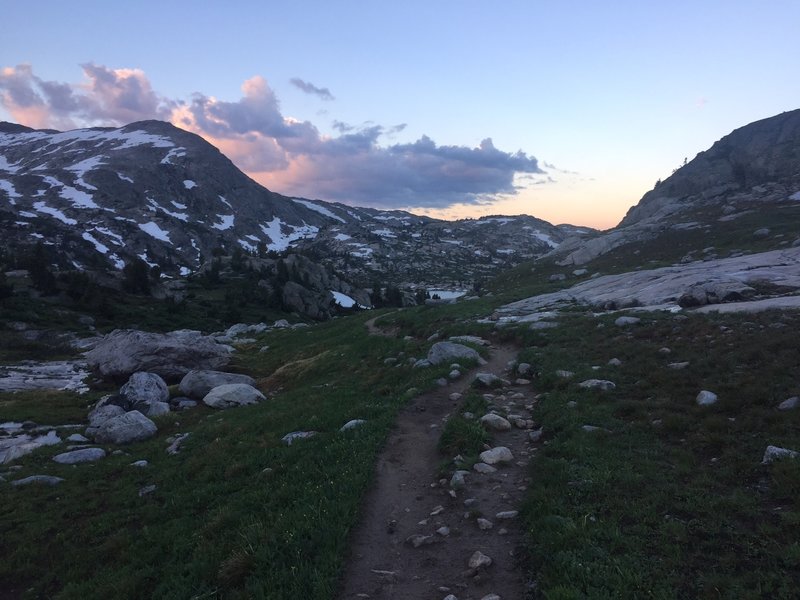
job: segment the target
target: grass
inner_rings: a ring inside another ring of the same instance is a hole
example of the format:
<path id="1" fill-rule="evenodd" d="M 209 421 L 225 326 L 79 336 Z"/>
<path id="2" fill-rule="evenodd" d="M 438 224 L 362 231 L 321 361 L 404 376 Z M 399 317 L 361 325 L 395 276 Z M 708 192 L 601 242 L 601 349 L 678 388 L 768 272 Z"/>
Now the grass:
<path id="1" fill-rule="evenodd" d="M 531 467 L 535 483 L 524 508 L 534 572 L 540 598 L 793 598 L 800 578 L 800 556 L 796 533 L 800 517 L 800 461 L 786 461 L 763 467 L 760 459 L 768 444 L 800 449 L 798 414 L 776 411 L 778 402 L 799 392 L 794 372 L 800 356 L 793 332 L 800 321 L 797 314 L 764 314 L 741 316 L 694 316 L 687 319 L 647 314 L 641 326 L 621 330 L 612 324 L 612 318 L 569 317 L 556 329 L 527 334 L 527 346 L 521 357 L 539 370 L 538 389 L 545 391 L 534 416 L 545 427 L 546 439 Z M 588 392 L 575 384 L 589 377 L 613 380 L 618 386 L 613 392 Z M 702 388 L 719 393 L 718 405 L 698 408 L 693 399 Z M 571 381 L 552 375 L 559 368 L 577 373 Z M 668 362 L 690 361 L 684 370 L 670 369 Z M 611 432 L 581 430 L 587 424 L 602 427 Z M 623 362 L 619 367 L 606 364 L 614 356 Z"/>
<path id="2" fill-rule="evenodd" d="M 268 343 L 270 352 L 242 351 L 234 368 L 254 375 L 269 399 L 259 405 L 219 412 L 203 407 L 159 418 L 158 437 L 131 446 L 93 465 L 61 466 L 49 459 L 63 448 L 43 448 L 18 462 L 23 466 L 12 478 L 45 473 L 66 478 L 57 488 L 0 486 L 0 579 L 11 589 L 25 590 L 21 597 L 82 598 L 332 598 L 336 593 L 348 532 L 355 522 L 363 493 L 370 482 L 375 456 L 385 439 L 397 411 L 411 396 L 410 388 L 426 389 L 447 370 L 384 365 L 384 358 L 423 354 L 429 343 L 367 335 L 363 323 L 369 315 L 359 315 L 303 330 L 269 332 L 252 349 Z M 32 393 L 25 403 L 20 396 L 3 397 L 3 410 L 14 408 L 13 416 L 40 419 L 47 412 L 71 420 L 85 411 L 85 399 L 64 394 L 37 401 Z M 192 431 L 180 455 L 166 455 L 167 436 Z M 315 437 L 285 446 L 279 438 L 298 429 L 319 431 Z M 338 428 L 355 417 L 368 420 L 360 429 L 342 433 Z M 144 470 L 129 465 L 140 458 L 151 462 Z M 141 497 L 138 491 L 149 484 L 157 489 Z"/>

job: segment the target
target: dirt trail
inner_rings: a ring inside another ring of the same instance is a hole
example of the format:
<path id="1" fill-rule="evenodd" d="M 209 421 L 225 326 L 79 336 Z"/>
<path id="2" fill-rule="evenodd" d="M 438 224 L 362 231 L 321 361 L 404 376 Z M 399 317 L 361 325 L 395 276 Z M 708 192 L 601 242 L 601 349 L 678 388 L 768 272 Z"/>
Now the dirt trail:
<path id="1" fill-rule="evenodd" d="M 442 600 L 451 593 L 459 600 L 478 600 L 493 592 L 505 600 L 524 598 L 526 576 L 517 564 L 523 537 L 519 518 L 497 519 L 496 513 L 517 509 L 530 482 L 527 465 L 531 450 L 528 430 L 513 428 L 510 432 L 494 433 L 492 446 L 507 446 L 514 455 L 514 461 L 487 475 L 471 471 L 466 477 L 466 486 L 450 495 L 450 481 L 440 482 L 441 462 L 454 458 L 440 456 L 437 446 L 444 419 L 460 407 L 460 401 L 449 400 L 450 393 L 467 391 L 475 372 L 490 372 L 509 379 L 505 365 L 517 355 L 514 347 L 492 347 L 489 362 L 447 386 L 417 397 L 399 415 L 395 428 L 377 461 L 375 481 L 363 504 L 361 522 L 351 534 L 351 554 L 343 576 L 340 599 Z M 491 402 L 498 410 L 512 412 L 529 419 L 529 408 L 534 402 L 530 385 L 512 386 L 491 393 L 496 397 Z M 488 556 L 494 562 L 486 569 L 469 570 L 468 561 L 476 550 Z M 427 543 L 415 548 L 407 539 L 415 535 L 432 536 Z M 492 521 L 493 527 L 483 530 L 478 526 L 477 517 Z M 437 532 L 442 526 L 450 529 L 446 535 Z"/>

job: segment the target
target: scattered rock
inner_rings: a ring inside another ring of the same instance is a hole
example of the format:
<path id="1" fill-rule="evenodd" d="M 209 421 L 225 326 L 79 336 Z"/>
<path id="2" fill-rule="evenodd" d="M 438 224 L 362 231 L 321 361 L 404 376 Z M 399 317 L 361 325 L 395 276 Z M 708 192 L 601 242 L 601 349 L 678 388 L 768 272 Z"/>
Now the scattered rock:
<path id="1" fill-rule="evenodd" d="M 147 460 L 141 459 L 143 460 L 138 460 L 129 464 L 132 466 L 139 468 L 145 468 L 149 466 L 149 462 Z"/>
<path id="2" fill-rule="evenodd" d="M 511 423 L 506 419 L 496 414 L 490 413 L 481 417 L 480 420 L 481 424 L 487 429 L 497 431 L 507 431 L 511 429 Z"/>
<path id="3" fill-rule="evenodd" d="M 296 431 L 287 434 L 280 440 L 288 446 L 292 445 L 293 442 L 297 440 L 306 439 L 312 437 L 319 432 L 313 431 Z"/>
<path id="4" fill-rule="evenodd" d="M 555 373 L 557 377 L 561 378 L 568 379 L 574 376 L 574 372 L 566 370 L 557 370 Z"/>
<path id="5" fill-rule="evenodd" d="M 454 402 L 457 402 L 461 400 L 462 396 L 462 394 L 456 392 L 449 394 L 449 399 Z"/>
<path id="6" fill-rule="evenodd" d="M 491 373 L 478 373 L 472 383 L 473 387 L 484 388 L 497 388 L 510 383 Z"/>
<path id="7" fill-rule="evenodd" d="M 183 442 L 190 436 L 190 432 L 175 435 L 166 450 L 167 453 L 171 455 L 175 455 L 179 453 L 182 448 Z"/>
<path id="8" fill-rule="evenodd" d="M 523 362 L 518 364 L 516 368 L 516 373 L 522 377 L 527 377 L 531 376 L 533 372 L 532 370 L 532 366 L 528 363 Z"/>
<path id="9" fill-rule="evenodd" d="M 344 424 L 340 429 L 340 432 L 343 432 L 357 428 L 366 423 L 366 420 L 360 419 L 353 419 Z"/>
<path id="10" fill-rule="evenodd" d="M 457 379 L 461 376 L 461 372 L 459 370 L 455 369 L 451 371 L 450 372 L 448 376 L 448 377 L 453 380 Z"/>
<path id="11" fill-rule="evenodd" d="M 529 435 L 529 440 L 534 443 L 539 442 L 541 439 L 543 435 L 543 427 L 538 429 L 530 432 Z"/>
<path id="12" fill-rule="evenodd" d="M 144 497 L 142 496 L 148 495 L 152 493 L 156 490 L 157 486 L 154 484 L 150 484 L 139 489 L 138 493 L 139 497 Z"/>
<path id="13" fill-rule="evenodd" d="M 482 462 L 478 462 L 473 465 L 473 470 L 481 474 L 490 474 L 496 472 L 497 470 L 496 468 L 488 464 Z"/>
<path id="14" fill-rule="evenodd" d="M 485 346 L 489 346 L 490 342 L 482 338 L 477 336 L 465 335 L 459 336 L 453 336 L 449 338 L 449 341 L 459 343 L 472 343 L 478 345 Z"/>
<path id="15" fill-rule="evenodd" d="M 89 442 L 91 440 L 80 434 L 76 433 L 67 437 L 66 440 L 70 442 L 81 443 Z"/>
<path id="16" fill-rule="evenodd" d="M 516 518 L 518 516 L 519 512 L 515 510 L 509 511 L 504 511 L 496 513 L 495 517 L 499 520 L 508 520 Z"/>
<path id="17" fill-rule="evenodd" d="M 641 322 L 641 319 L 637 317 L 621 316 L 616 319 L 614 323 L 616 326 L 621 327 L 635 325 Z"/>
<path id="18" fill-rule="evenodd" d="M 492 528 L 493 528 L 493 523 L 485 518 L 480 518 L 480 516 L 477 520 L 477 524 L 480 530 L 488 530 Z"/>
<path id="19" fill-rule="evenodd" d="M 93 409 L 88 416 L 90 428 L 97 428 L 110 419 L 122 415 L 126 413 L 125 409 L 120 406 L 113 404 L 106 404 Z"/>
<path id="20" fill-rule="evenodd" d="M 611 433 L 611 431 L 605 428 L 600 427 L 586 424 L 588 425 L 582 425 L 581 429 L 586 432 L 592 433 L 593 432 L 600 432 Z"/>
<path id="21" fill-rule="evenodd" d="M 233 383 L 231 384 L 225 384 L 215 387 L 202 399 L 203 403 L 213 408 L 224 409 L 240 406 L 255 404 L 261 401 L 265 400 L 265 396 L 258 390 L 250 385 L 242 383 Z"/>
<path id="22" fill-rule="evenodd" d="M 507 447 L 500 446 L 480 453 L 480 460 L 485 463 L 490 465 L 512 462 L 514 458 L 512 452 Z"/>
<path id="23" fill-rule="evenodd" d="M 227 384 L 246 384 L 252 386 L 256 385 L 254 379 L 246 375 L 209 370 L 197 370 L 195 369 L 188 372 L 182 379 L 179 386 L 181 394 L 191 399 L 197 400 L 201 400 L 213 389 L 219 386 Z"/>
<path id="24" fill-rule="evenodd" d="M 415 548 L 418 548 L 424 545 L 429 545 L 435 543 L 435 537 L 430 535 L 415 534 L 406 539 L 406 542 Z"/>
<path id="25" fill-rule="evenodd" d="M 586 389 L 596 389 L 602 391 L 609 391 L 613 390 L 617 387 L 613 382 L 606 380 L 593 379 L 589 379 L 579 383 L 579 387 Z"/>
<path id="26" fill-rule="evenodd" d="M 7 463 L 27 454 L 38 448 L 45 446 L 60 444 L 61 440 L 54 429 L 45 435 L 34 437 L 27 434 L 17 435 L 10 438 L 6 438 L 0 439 L 0 463 Z"/>
<path id="27" fill-rule="evenodd" d="M 480 356 L 477 351 L 467 346 L 451 342 L 437 342 L 430 349 L 427 356 L 427 360 L 430 365 L 438 365 L 461 360 L 469 360 L 480 361 Z"/>
<path id="28" fill-rule="evenodd" d="M 718 396 L 714 393 L 706 390 L 702 390 L 696 397 L 696 403 L 700 406 L 706 406 L 715 404 L 718 400 Z"/>
<path id="29" fill-rule="evenodd" d="M 170 413 L 170 407 L 168 403 L 164 402 L 154 402 L 144 407 L 146 416 L 151 417 L 155 417 Z"/>
<path id="30" fill-rule="evenodd" d="M 763 456 L 761 464 L 769 464 L 776 460 L 787 458 L 793 459 L 798 457 L 800 454 L 796 451 L 780 447 L 769 445 L 766 449 Z"/>
<path id="31" fill-rule="evenodd" d="M 99 427 L 94 435 L 95 441 L 101 443 L 126 444 L 147 439 L 156 434 L 157 430 L 155 423 L 138 411 L 134 410 L 105 421 Z"/>
<path id="32" fill-rule="evenodd" d="M 54 486 L 65 480 L 60 477 L 45 475 L 33 475 L 18 480 L 10 481 L 11 485 L 16 487 L 25 486 L 31 484 L 39 484 L 43 485 Z"/>
<path id="33" fill-rule="evenodd" d="M 469 474 L 469 471 L 457 470 L 453 475 L 450 481 L 450 485 L 451 489 L 461 489 L 466 486 L 465 475 Z"/>
<path id="34" fill-rule="evenodd" d="M 778 406 L 778 410 L 792 410 L 800 406 L 800 397 L 791 397 L 781 402 Z"/>
<path id="35" fill-rule="evenodd" d="M 753 236 L 757 238 L 765 238 L 769 236 L 771 232 L 769 228 L 759 228 L 753 232 Z"/>
<path id="36" fill-rule="evenodd" d="M 552 283 L 554 282 L 558 282 L 563 281 L 566 279 L 566 275 L 562 273 L 556 273 L 554 274 L 553 274 L 548 277 L 548 281 Z"/>
<path id="37" fill-rule="evenodd" d="M 98 461 L 106 456 L 105 450 L 98 448 L 83 448 L 59 454 L 54 456 L 52 460 L 60 464 L 72 465 Z"/>
<path id="38" fill-rule="evenodd" d="M 478 569 L 485 568 L 489 567 L 492 563 L 492 559 L 488 556 L 479 551 L 475 551 L 469 559 L 468 562 L 468 566 L 473 569 Z"/>
<path id="39" fill-rule="evenodd" d="M 501 596 L 498 595 L 493 593 L 491 593 L 482 597 L 480 600 L 501 600 Z"/>
<path id="40" fill-rule="evenodd" d="M 622 365 L 622 361 L 617 358 L 613 358 L 609 360 L 607 364 L 610 366 L 620 366 Z"/>
<path id="41" fill-rule="evenodd" d="M 158 374 L 149 372 L 137 372 L 132 374 L 128 381 L 124 384 L 120 390 L 121 405 L 127 410 L 138 410 L 146 414 L 150 405 L 157 402 L 162 403 L 166 403 L 169 399 L 169 393 L 166 383 Z"/>
<path id="42" fill-rule="evenodd" d="M 683 362 L 679 362 L 669 363 L 667 366 L 672 369 L 676 370 L 680 370 L 684 369 L 689 366 L 690 363 L 687 361 Z"/>
<path id="43" fill-rule="evenodd" d="M 436 530 L 436 533 L 441 536 L 444 537 L 448 536 L 450 533 L 450 528 L 446 526 L 442 526 Z"/>

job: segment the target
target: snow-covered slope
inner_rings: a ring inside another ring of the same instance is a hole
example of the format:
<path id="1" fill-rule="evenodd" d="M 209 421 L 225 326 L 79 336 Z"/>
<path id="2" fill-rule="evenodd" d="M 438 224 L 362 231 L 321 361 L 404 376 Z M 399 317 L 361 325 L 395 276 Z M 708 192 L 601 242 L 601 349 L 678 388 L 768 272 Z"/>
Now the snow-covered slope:
<path id="1" fill-rule="evenodd" d="M 60 268 L 120 270 L 133 256 L 160 267 L 165 274 L 184 275 L 200 268 L 217 250 L 229 255 L 237 248 L 253 254 L 301 249 L 320 261 L 366 282 L 379 278 L 386 283 L 417 282 L 422 275 L 428 281 L 467 281 L 548 251 L 566 238 L 565 230 L 531 217 L 490 217 L 448 223 L 399 211 L 384 211 L 282 196 L 266 189 L 245 175 L 214 147 L 199 137 L 161 121 L 144 121 L 117 128 L 93 128 L 62 132 L 32 129 L 0 122 L 0 223 L 6 248 L 20 247 L 39 241 L 58 251 L 52 253 Z"/>

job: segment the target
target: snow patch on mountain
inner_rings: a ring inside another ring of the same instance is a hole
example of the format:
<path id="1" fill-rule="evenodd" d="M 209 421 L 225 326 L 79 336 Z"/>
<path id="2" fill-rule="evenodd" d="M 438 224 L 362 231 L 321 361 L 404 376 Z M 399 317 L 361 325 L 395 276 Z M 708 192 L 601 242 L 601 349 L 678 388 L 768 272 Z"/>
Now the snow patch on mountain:
<path id="1" fill-rule="evenodd" d="M 222 231 L 229 229 L 234 226 L 235 215 L 228 215 L 218 214 L 216 215 L 220 222 L 211 225 L 212 228 Z"/>
<path id="2" fill-rule="evenodd" d="M 197 186 L 197 183 L 192 180 L 183 180 L 183 184 L 186 189 L 190 190 Z"/>
<path id="3" fill-rule="evenodd" d="M 116 173 L 119 178 L 120 179 L 127 182 L 132 183 L 132 184 L 135 183 L 133 179 L 129 177 L 123 175 L 119 173 Z"/>
<path id="4" fill-rule="evenodd" d="M 286 250 L 294 242 L 300 239 L 310 237 L 315 237 L 319 230 L 317 227 L 308 225 L 296 226 L 284 224 L 277 216 L 270 221 L 260 226 L 263 232 L 268 236 L 271 241 L 266 248 L 279 252 Z M 283 233 L 282 229 L 284 227 L 293 230 L 288 233 Z"/>
<path id="5" fill-rule="evenodd" d="M 222 195 L 218 195 L 219 200 L 225 204 L 227 206 L 232 209 L 233 209 L 233 207 Z"/>
<path id="6" fill-rule="evenodd" d="M 14 205 L 17 203 L 13 199 L 21 197 L 19 193 L 17 193 L 15 186 L 9 181 L 0 179 L 0 190 L 4 191 L 8 197 L 11 204 Z"/>
<path id="7" fill-rule="evenodd" d="M 340 241 L 345 241 L 353 238 L 349 235 L 341 233 L 337 233 L 334 237 L 335 240 Z"/>
<path id="8" fill-rule="evenodd" d="M 74 172 L 76 176 L 76 183 L 82 187 L 96 192 L 96 187 L 86 182 L 83 178 L 87 173 L 104 164 L 105 164 L 103 155 L 88 158 L 65 168 L 65 170 Z"/>
<path id="9" fill-rule="evenodd" d="M 5 171 L 11 173 L 16 173 L 19 169 L 18 163 L 10 163 L 4 155 L 0 153 L 0 171 Z"/>
<path id="10" fill-rule="evenodd" d="M 169 237 L 169 232 L 162 229 L 154 222 L 148 222 L 146 223 L 139 223 L 138 227 L 143 231 L 152 237 L 170 244 L 172 243 Z"/>
<path id="11" fill-rule="evenodd" d="M 292 201 L 302 205 L 329 218 L 333 219 L 342 223 L 346 223 L 346 221 L 340 217 L 329 210 L 323 207 L 309 201 L 297 198 L 291 198 Z"/>
<path id="12" fill-rule="evenodd" d="M 104 255 L 108 254 L 109 250 L 108 246 L 104 245 L 98 240 L 89 232 L 84 232 L 82 235 L 82 239 L 86 240 L 94 245 L 97 251 Z"/>
<path id="13" fill-rule="evenodd" d="M 173 158 L 184 157 L 186 154 L 186 149 L 182 147 L 176 147 L 171 149 L 160 162 L 160 164 L 174 164 L 172 161 Z"/>
<path id="14" fill-rule="evenodd" d="M 77 221 L 64 215 L 61 211 L 55 208 L 49 206 L 43 201 L 33 203 L 34 210 L 41 213 L 50 215 L 68 225 L 76 225 Z"/>

